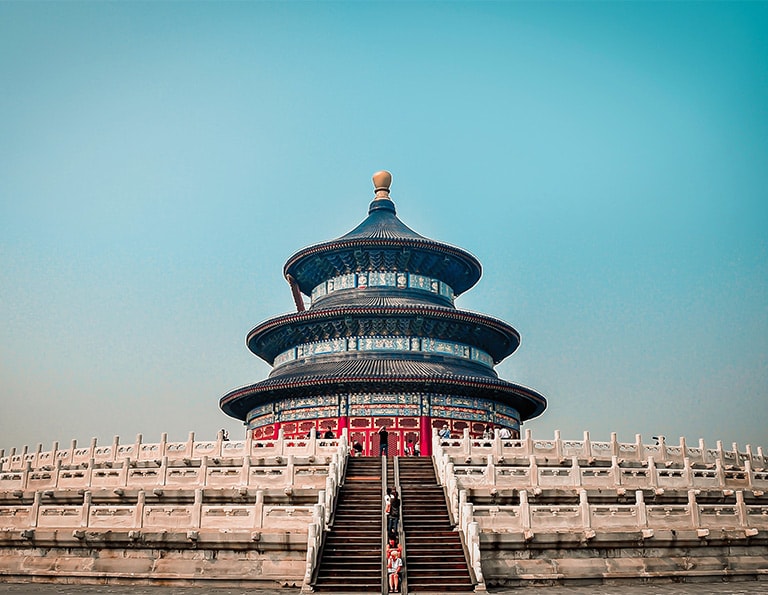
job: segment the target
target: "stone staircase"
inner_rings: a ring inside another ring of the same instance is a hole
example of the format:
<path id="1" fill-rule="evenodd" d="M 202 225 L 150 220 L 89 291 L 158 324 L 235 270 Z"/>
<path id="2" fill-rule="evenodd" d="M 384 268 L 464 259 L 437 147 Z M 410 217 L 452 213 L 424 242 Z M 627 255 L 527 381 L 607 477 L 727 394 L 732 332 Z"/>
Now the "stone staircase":
<path id="1" fill-rule="evenodd" d="M 474 588 L 459 533 L 452 528 L 443 489 L 437 482 L 431 457 L 397 457 L 402 503 L 402 524 L 405 537 L 405 578 L 408 594 L 428 593 L 473 592 Z"/>
<path id="2" fill-rule="evenodd" d="M 340 490 L 332 526 L 326 535 L 316 576 L 312 586 L 316 592 L 381 593 L 383 572 L 382 535 L 386 527 L 382 525 L 382 459 L 378 457 L 354 457 L 349 459 L 345 478 Z"/>

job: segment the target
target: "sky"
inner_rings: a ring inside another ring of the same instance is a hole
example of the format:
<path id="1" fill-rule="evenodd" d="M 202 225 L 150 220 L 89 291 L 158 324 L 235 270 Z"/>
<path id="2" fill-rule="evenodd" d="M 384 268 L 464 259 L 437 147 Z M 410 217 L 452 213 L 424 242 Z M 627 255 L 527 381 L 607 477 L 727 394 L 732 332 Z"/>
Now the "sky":
<path id="1" fill-rule="evenodd" d="M 220 412 L 217 401 L 230 390 L 265 379 L 271 368 L 247 350 L 244 337 L 258 322 L 295 309 L 281 269 L 291 255 L 307 245 L 341 236 L 365 218 L 373 193 L 371 174 L 385 168 L 394 174 L 391 193 L 401 219 L 420 234 L 467 249 L 483 263 L 483 278 L 455 304 L 505 320 L 521 332 L 521 348 L 496 368 L 501 377 L 543 392 L 549 401 L 545 414 L 524 424 L 538 437 L 609 439 L 613 431 L 625 443 L 662 434 L 671 442 L 768 445 L 768 2 L 153 2 L 1 2 L 0 18 L 0 449 L 102 442 L 170 439 L 212 439 L 221 427 L 242 438 L 244 425 Z"/>

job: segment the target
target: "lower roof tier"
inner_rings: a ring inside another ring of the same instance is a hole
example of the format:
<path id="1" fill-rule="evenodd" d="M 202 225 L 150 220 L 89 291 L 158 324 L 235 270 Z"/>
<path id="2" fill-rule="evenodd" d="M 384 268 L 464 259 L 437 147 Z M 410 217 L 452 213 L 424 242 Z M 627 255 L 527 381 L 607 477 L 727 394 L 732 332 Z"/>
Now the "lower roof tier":
<path id="1" fill-rule="evenodd" d="M 252 409 L 268 403 L 292 397 L 364 392 L 408 393 L 421 392 L 440 393 L 473 397 L 482 397 L 509 405 L 519 411 L 522 421 L 538 416 L 546 409 L 546 398 L 532 389 L 506 381 L 495 376 L 482 373 L 480 366 L 456 367 L 452 362 L 423 360 L 368 358 L 342 358 L 337 360 L 316 362 L 303 366 L 301 374 L 289 373 L 271 377 L 263 381 L 231 391 L 220 400 L 220 407 L 226 414 L 244 421 Z"/>

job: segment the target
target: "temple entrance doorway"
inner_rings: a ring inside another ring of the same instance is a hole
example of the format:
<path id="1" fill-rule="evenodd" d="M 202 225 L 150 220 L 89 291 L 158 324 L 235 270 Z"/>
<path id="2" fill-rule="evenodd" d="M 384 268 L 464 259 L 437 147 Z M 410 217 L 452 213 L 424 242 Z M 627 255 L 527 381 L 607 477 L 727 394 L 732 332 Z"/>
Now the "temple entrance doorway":
<path id="1" fill-rule="evenodd" d="M 408 449 L 412 452 L 418 449 L 420 437 L 419 428 L 419 419 L 414 417 L 350 417 L 349 422 L 349 433 L 351 445 L 358 441 L 363 447 L 362 454 L 368 456 L 380 456 L 380 436 L 379 431 L 380 427 L 386 427 L 388 434 L 388 456 L 406 456 Z"/>

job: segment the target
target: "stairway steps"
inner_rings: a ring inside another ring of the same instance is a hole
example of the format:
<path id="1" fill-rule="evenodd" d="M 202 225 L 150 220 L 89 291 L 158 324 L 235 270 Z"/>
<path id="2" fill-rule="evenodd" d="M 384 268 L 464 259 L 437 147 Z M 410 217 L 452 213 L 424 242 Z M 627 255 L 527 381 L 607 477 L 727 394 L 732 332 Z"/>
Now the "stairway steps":
<path id="1" fill-rule="evenodd" d="M 474 590 L 459 533 L 453 530 L 443 489 L 437 482 L 431 459 L 414 459 L 399 460 L 399 478 L 403 501 L 402 510 L 402 520 L 405 537 L 407 584 L 409 594 L 469 592 Z"/>
<path id="2" fill-rule="evenodd" d="M 381 542 L 382 530 L 381 459 L 363 458 L 349 458 L 345 478 L 340 488 L 332 526 L 326 535 L 313 589 L 318 592 L 341 593 L 381 592 L 382 562 Z"/>

